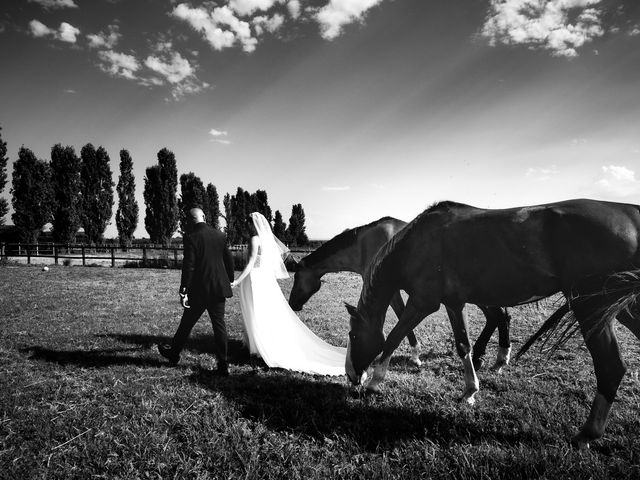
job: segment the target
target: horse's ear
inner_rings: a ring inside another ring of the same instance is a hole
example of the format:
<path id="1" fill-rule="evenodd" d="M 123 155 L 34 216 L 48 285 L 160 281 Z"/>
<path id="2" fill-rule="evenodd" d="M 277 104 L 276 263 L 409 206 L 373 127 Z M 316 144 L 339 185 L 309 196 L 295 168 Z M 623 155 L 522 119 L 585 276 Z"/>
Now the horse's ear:
<path id="1" fill-rule="evenodd" d="M 358 318 L 360 318 L 357 308 L 345 302 L 344 302 L 347 310 L 351 317 Z"/>

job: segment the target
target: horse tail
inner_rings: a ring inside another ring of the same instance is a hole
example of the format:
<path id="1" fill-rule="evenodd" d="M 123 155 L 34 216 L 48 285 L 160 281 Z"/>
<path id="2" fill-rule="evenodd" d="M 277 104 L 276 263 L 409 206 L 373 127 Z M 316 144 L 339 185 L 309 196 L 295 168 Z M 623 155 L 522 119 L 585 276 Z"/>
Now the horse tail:
<path id="1" fill-rule="evenodd" d="M 556 350 L 566 343 L 570 338 L 581 329 L 575 314 L 567 315 L 572 309 L 572 305 L 576 305 L 582 302 L 596 300 L 602 306 L 592 312 L 585 322 L 589 329 L 583 332 L 585 340 L 591 336 L 599 333 L 619 315 L 625 311 L 630 312 L 635 306 L 640 296 L 640 270 L 618 272 L 604 277 L 590 277 L 577 283 L 566 303 L 564 304 L 549 317 L 537 332 L 532 335 L 519 350 L 515 357 L 517 361 L 537 341 L 546 333 L 545 345 L 553 336 L 554 332 L 560 328 L 561 322 L 566 326 L 551 346 L 550 351 Z"/>
<path id="2" fill-rule="evenodd" d="M 629 313 L 633 310 L 640 295 L 640 270 L 618 272 L 610 275 L 606 278 L 601 291 L 591 295 L 602 295 L 605 299 L 604 306 L 592 314 L 593 322 L 589 322 L 590 327 L 585 334 L 585 339 L 592 335 L 599 333 L 619 315 L 625 311 Z"/>
<path id="3" fill-rule="evenodd" d="M 555 330 L 559 327 L 560 322 L 569 311 L 569 303 L 566 302 L 555 311 L 544 323 L 537 332 L 530 336 L 523 346 L 520 348 L 515 357 L 516 361 L 529 350 L 529 348 L 545 334 L 551 330 Z"/>

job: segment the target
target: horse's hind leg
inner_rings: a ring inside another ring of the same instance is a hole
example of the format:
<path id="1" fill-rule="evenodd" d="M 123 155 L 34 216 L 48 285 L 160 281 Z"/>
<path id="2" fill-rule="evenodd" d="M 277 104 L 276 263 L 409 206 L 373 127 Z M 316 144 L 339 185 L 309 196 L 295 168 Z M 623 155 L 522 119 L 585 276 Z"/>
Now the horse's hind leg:
<path id="1" fill-rule="evenodd" d="M 640 340 L 640 321 L 627 311 L 623 311 L 617 318 L 619 322 L 631 331 L 638 340 Z M 635 309 L 633 314 L 638 315 L 639 311 Z"/>
<path id="2" fill-rule="evenodd" d="M 573 307 L 588 349 L 592 357 L 597 383 L 597 389 L 588 418 L 577 435 L 572 440 L 572 444 L 580 448 L 589 447 L 589 441 L 602 437 L 610 409 L 616 395 L 620 383 L 626 371 L 626 367 L 621 357 L 617 340 L 611 324 L 607 323 L 600 329 L 592 333 L 588 333 L 597 322 L 599 315 L 592 315 L 602 306 L 588 300 L 584 302 L 575 302 Z"/>
<path id="3" fill-rule="evenodd" d="M 485 326 L 473 347 L 473 364 L 476 371 L 482 368 L 486 351 L 487 344 L 495 330 L 498 329 L 499 337 L 499 346 L 496 361 L 492 368 L 499 373 L 503 367 L 509 363 L 511 351 L 509 331 L 510 327 L 510 317 L 505 309 L 498 307 L 493 307 L 478 305 L 486 318 Z"/>
<path id="4" fill-rule="evenodd" d="M 478 305 L 478 306 L 485 316 L 486 320 L 485 325 L 481 333 L 477 339 L 473 347 L 473 352 L 472 359 L 475 370 L 480 370 L 484 363 L 484 356 L 485 358 L 487 344 L 497 327 L 497 319 L 494 314 L 493 316 L 492 307 Z"/>
<path id="5" fill-rule="evenodd" d="M 449 318 L 452 328 L 456 344 L 456 349 L 463 362 L 464 371 L 465 389 L 460 399 L 470 404 L 475 404 L 475 395 L 479 390 L 479 382 L 473 365 L 471 349 L 468 333 L 467 322 L 463 312 L 464 304 L 456 306 L 446 305 Z"/>
<path id="6" fill-rule="evenodd" d="M 410 362 L 419 368 L 422 364 L 422 363 L 419 357 L 419 353 L 420 345 L 413 331 L 414 330 L 410 330 L 406 337 L 411 347 L 411 351 Z M 398 319 L 401 318 L 405 308 L 405 306 L 399 291 L 397 291 L 393 296 L 390 304 Z"/>
<path id="7" fill-rule="evenodd" d="M 506 309 L 499 308 L 498 329 L 499 344 L 496 362 L 493 366 L 492 369 L 500 373 L 503 367 L 509 364 L 511 356 L 510 331 L 510 324 L 511 318 Z"/>

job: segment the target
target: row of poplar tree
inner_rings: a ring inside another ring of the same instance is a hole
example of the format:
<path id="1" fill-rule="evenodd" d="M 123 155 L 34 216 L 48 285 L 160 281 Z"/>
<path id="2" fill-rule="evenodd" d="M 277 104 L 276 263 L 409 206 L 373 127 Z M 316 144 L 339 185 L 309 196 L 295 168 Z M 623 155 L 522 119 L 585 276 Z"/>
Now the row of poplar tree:
<path id="1" fill-rule="evenodd" d="M 54 241 L 61 243 L 75 243 L 78 230 L 83 227 L 87 242 L 94 244 L 102 243 L 105 230 L 111 219 L 114 198 L 112 174 L 109 155 L 102 146 L 96 148 L 90 142 L 83 147 L 78 158 L 73 147 L 57 144 L 51 149 L 51 161 L 39 160 L 30 149 L 22 146 L 13 165 L 11 199 L 14 212 L 11 217 L 23 242 L 36 243 L 44 225 L 51 222 Z M 187 229 L 187 211 L 194 207 L 202 207 L 208 224 L 220 229 L 220 217 L 226 220 L 225 231 L 230 244 L 245 243 L 249 237 L 249 213 L 259 211 L 268 219 L 276 236 L 286 243 L 293 245 L 306 245 L 308 241 L 305 224 L 305 215 L 301 204 L 293 204 L 288 227 L 277 209 L 273 214 L 268 202 L 267 192 L 263 190 L 250 193 L 239 187 L 234 195 L 226 194 L 223 199 L 224 215 L 220 210 L 217 188 L 211 182 L 205 187 L 201 179 L 192 172 L 178 176 L 175 155 L 165 147 L 157 153 L 158 162 L 145 170 L 144 187 L 145 215 L 144 224 L 151 243 L 169 245 L 176 232 L 185 233 Z M 120 174 L 116 189 L 118 196 L 118 206 L 115 217 L 119 241 L 122 246 L 130 246 L 138 223 L 139 207 L 135 197 L 135 179 L 133 173 L 133 160 L 125 148 L 120 153 Z M 7 184 L 7 145 L 0 136 L 0 194 Z M 0 198 L 0 225 L 4 224 L 4 218 L 9 210 L 7 199 Z"/>

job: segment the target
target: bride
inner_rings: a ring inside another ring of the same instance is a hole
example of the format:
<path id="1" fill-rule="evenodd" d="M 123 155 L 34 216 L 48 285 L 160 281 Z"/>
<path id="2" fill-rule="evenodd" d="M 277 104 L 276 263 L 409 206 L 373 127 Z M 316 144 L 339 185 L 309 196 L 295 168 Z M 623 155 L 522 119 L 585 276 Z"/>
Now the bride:
<path id="1" fill-rule="evenodd" d="M 268 366 L 308 373 L 326 375 L 345 375 L 346 349 L 328 344 L 313 333 L 296 315 L 291 309 L 281 291 L 277 279 L 289 278 L 282 258 L 289 250 L 273 235 L 269 223 L 262 214 L 255 212 L 250 214 L 255 231 L 249 243 L 249 257 L 246 267 L 237 279 L 231 283 L 232 287 L 240 286 L 240 302 L 246 336 L 245 340 L 252 355 L 259 354 Z"/>

